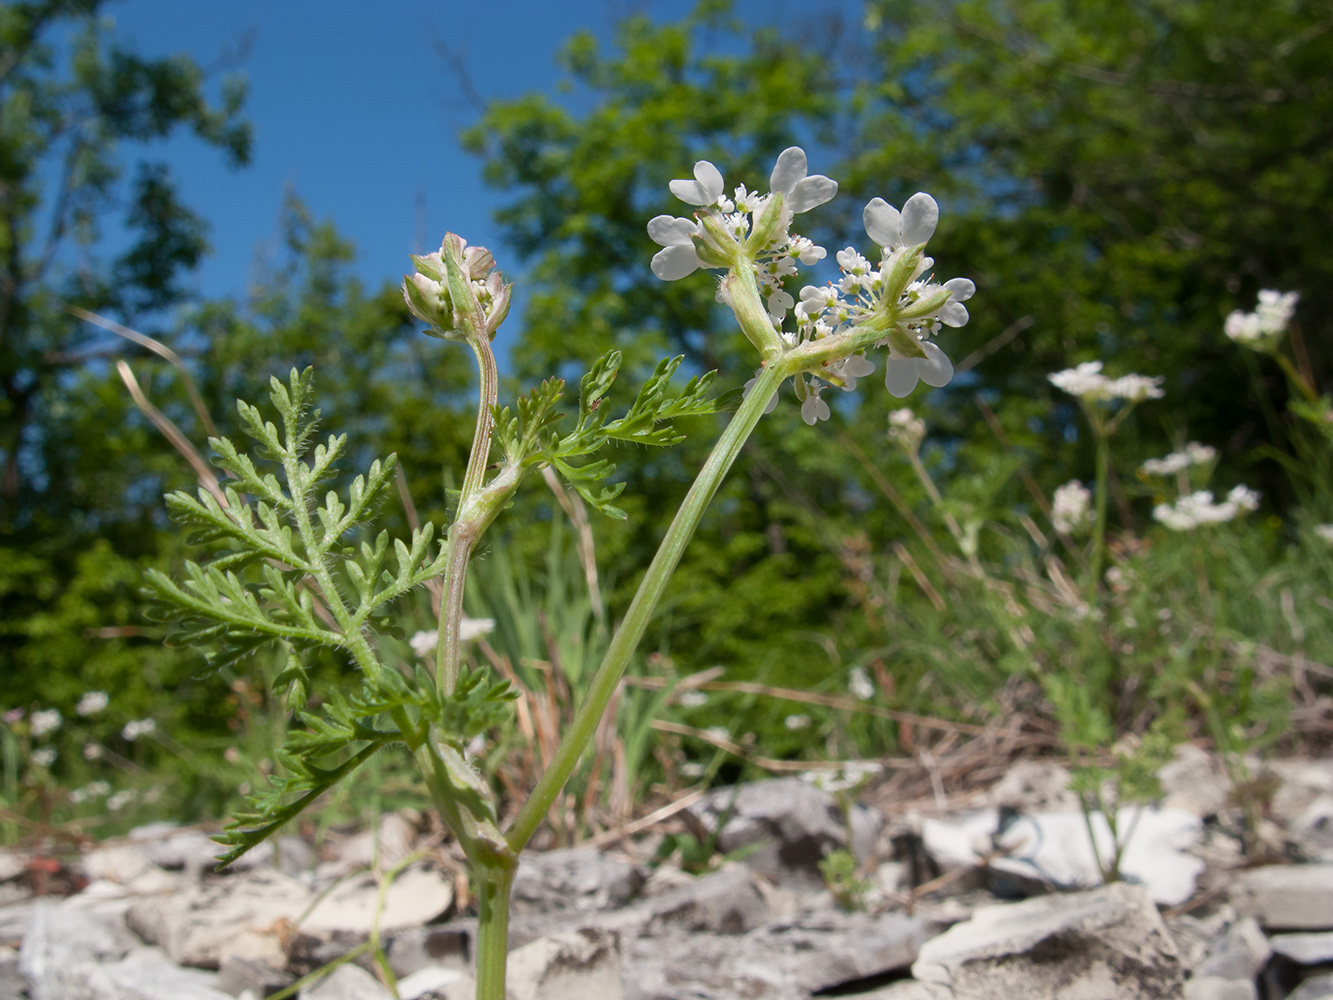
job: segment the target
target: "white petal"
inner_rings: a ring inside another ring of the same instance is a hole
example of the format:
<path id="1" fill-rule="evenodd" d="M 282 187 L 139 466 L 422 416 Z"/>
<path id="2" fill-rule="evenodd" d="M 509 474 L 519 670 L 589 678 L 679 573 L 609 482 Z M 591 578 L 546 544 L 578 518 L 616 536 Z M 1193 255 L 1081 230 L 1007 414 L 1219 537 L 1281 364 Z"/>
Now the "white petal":
<path id="1" fill-rule="evenodd" d="M 943 306 L 937 314 L 939 319 L 944 325 L 955 328 L 965 326 L 970 318 L 967 308 L 960 302 L 950 301 Z"/>
<path id="2" fill-rule="evenodd" d="M 658 252 L 652 259 L 651 269 L 658 278 L 668 281 L 678 280 L 690 274 L 701 266 L 693 245 L 686 246 L 670 246 Z"/>
<path id="3" fill-rule="evenodd" d="M 904 398 L 910 395 L 915 388 L 918 381 L 917 366 L 919 359 L 911 358 L 896 358 L 890 357 L 886 362 L 886 374 L 885 381 L 886 387 L 890 394 L 898 398 Z"/>
<path id="4" fill-rule="evenodd" d="M 944 286 L 952 292 L 952 301 L 961 302 L 969 300 L 975 294 L 975 284 L 969 279 L 958 277 L 945 281 Z"/>
<path id="5" fill-rule="evenodd" d="M 954 373 L 953 365 L 942 350 L 932 342 L 926 341 L 921 346 L 927 355 L 926 359 L 916 359 L 917 371 L 922 381 L 933 387 L 941 387 L 948 384 Z"/>
<path id="6" fill-rule="evenodd" d="M 660 215 L 650 220 L 647 226 L 648 235 L 656 242 L 665 247 L 691 244 L 691 238 L 698 230 L 698 225 L 691 220 L 664 215 Z"/>
<path id="7" fill-rule="evenodd" d="M 781 192 L 787 199 L 800 181 L 806 177 L 808 168 L 806 154 L 800 147 L 793 146 L 786 149 L 779 156 L 770 177 L 770 191 Z"/>
<path id="8" fill-rule="evenodd" d="M 938 205 L 929 194 L 918 192 L 907 201 L 902 210 L 902 236 L 905 245 L 913 246 L 927 242 L 934 233 L 938 222 L 939 214 Z"/>
<path id="9" fill-rule="evenodd" d="M 844 370 L 848 375 L 859 378 L 868 376 L 874 372 L 876 364 L 868 358 L 858 355 L 853 355 L 845 361 Z"/>
<path id="10" fill-rule="evenodd" d="M 803 179 L 795 185 L 787 205 L 794 214 L 805 212 L 829 201 L 836 196 L 838 188 L 837 182 L 823 175 L 814 175 Z"/>
<path id="11" fill-rule="evenodd" d="M 900 213 L 881 198 L 875 198 L 868 203 L 863 212 L 863 222 L 867 233 L 876 244 L 882 247 L 896 247 L 902 243 L 901 231 L 902 221 Z"/>
<path id="12" fill-rule="evenodd" d="M 694 177 L 709 195 L 709 205 L 721 197 L 725 186 L 723 176 L 716 166 L 709 161 L 703 160 L 696 162 L 694 168 Z"/>

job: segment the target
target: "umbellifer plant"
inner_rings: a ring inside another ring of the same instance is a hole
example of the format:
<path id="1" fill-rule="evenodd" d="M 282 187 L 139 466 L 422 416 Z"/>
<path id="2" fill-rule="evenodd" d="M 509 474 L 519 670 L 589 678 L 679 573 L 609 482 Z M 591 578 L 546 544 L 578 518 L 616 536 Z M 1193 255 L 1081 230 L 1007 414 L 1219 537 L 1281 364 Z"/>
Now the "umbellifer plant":
<path id="1" fill-rule="evenodd" d="M 243 429 L 257 444 L 252 459 L 226 439 L 211 439 L 216 464 L 231 477 L 218 492 L 174 493 L 166 499 L 171 514 L 218 551 L 204 564 L 187 563 L 183 582 L 153 573 L 149 584 L 162 615 L 181 623 L 180 639 L 211 646 L 213 664 L 235 663 L 260 646 L 276 643 L 288 656 L 277 683 L 289 694 L 299 722 L 277 755 L 280 770 L 219 837 L 224 867 L 264 840 L 383 747 L 406 747 L 418 766 L 434 805 L 468 857 L 479 906 L 477 998 L 504 998 L 509 894 L 521 855 L 579 762 L 704 511 L 752 431 L 790 378 L 807 424 L 829 417 L 821 393 L 831 385 L 847 391 L 875 368 L 865 352 L 887 346 L 886 385 L 897 396 L 910 394 L 919 379 L 935 387 L 948 383 L 953 367 L 930 337 L 942 327 L 965 324 L 973 283 L 963 277 L 937 284 L 923 249 L 937 226 L 938 208 L 931 196 L 918 192 L 899 211 L 877 197 L 864 208 L 865 230 L 882 251 L 876 265 L 850 247 L 838 253 L 839 281 L 801 288 L 799 303 L 784 287 L 797 270 L 825 258 L 824 249 L 791 232 L 792 218 L 834 198 L 837 182 L 807 172 L 806 154 L 794 146 L 779 155 L 766 195 L 739 187 L 727 198 L 721 173 L 708 161 L 695 163 L 693 179 L 671 181 L 673 195 L 697 208 L 691 219 L 657 216 L 647 231 L 660 246 L 651 269 L 662 280 L 680 280 L 700 268 L 724 270 L 717 292 L 759 354 L 759 370 L 683 501 L 549 766 L 506 829 L 501 828 L 495 795 L 466 750 L 504 717 L 514 692 L 464 664 L 459 638 L 469 557 L 528 473 L 551 466 L 592 505 L 612 516 L 624 516 L 612 503 L 622 486 L 606 483 L 615 468 L 597 453 L 612 441 L 664 446 L 680 441 L 673 419 L 712 411 L 711 372 L 672 389 L 679 358 L 662 361 L 623 414 L 611 420 L 607 398 L 621 363 L 618 353 L 607 354 L 583 377 L 573 421 L 560 422 L 564 382 L 551 378 L 509 407 L 500 408 L 492 340 L 511 299 L 490 252 L 449 233 L 438 252 L 413 258 L 416 270 L 404 282 L 405 299 L 431 336 L 467 344 L 476 357 L 481 380 L 475 434 L 453 521 L 441 540 L 429 522 L 403 540 L 373 530 L 377 499 L 388 486 L 394 457 L 373 463 L 344 496 L 319 493 L 345 446 L 345 436 L 317 443 L 310 370 L 270 383 L 278 425 L 244 402 L 238 404 Z M 377 638 L 393 629 L 393 604 L 411 591 L 440 577 L 442 591 L 435 670 L 407 666 L 381 649 Z M 360 671 L 359 689 L 323 692 L 320 709 L 306 712 L 310 681 L 305 657 L 321 646 L 336 650 Z"/>

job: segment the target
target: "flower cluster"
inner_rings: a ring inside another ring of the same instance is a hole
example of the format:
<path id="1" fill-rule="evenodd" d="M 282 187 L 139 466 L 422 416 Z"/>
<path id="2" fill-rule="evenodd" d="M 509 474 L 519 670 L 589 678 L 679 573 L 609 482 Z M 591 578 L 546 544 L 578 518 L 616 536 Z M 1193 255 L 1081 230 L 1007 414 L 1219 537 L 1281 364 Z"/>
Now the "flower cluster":
<path id="1" fill-rule="evenodd" d="M 1282 293 L 1275 290 L 1260 290 L 1257 309 L 1251 313 L 1235 310 L 1227 316 L 1224 327 L 1226 335 L 1236 342 L 1260 351 L 1268 351 L 1273 349 L 1293 317 L 1299 297 L 1297 292 Z"/>
<path id="2" fill-rule="evenodd" d="M 888 437 L 910 455 L 917 453 L 926 434 L 926 425 L 924 420 L 915 416 L 911 408 L 901 408 L 890 413 Z"/>
<path id="3" fill-rule="evenodd" d="M 76 711 L 79 716 L 86 717 L 98 714 L 108 706 L 109 702 L 108 693 L 100 691 L 90 691 L 83 694 L 76 706 Z"/>
<path id="4" fill-rule="evenodd" d="M 459 636 L 460 642 L 472 641 L 492 632 L 495 626 L 495 619 L 475 619 L 465 615 L 460 624 Z M 409 640 L 409 644 L 418 657 L 429 658 L 434 654 L 439 641 L 438 630 L 417 631 Z"/>
<path id="5" fill-rule="evenodd" d="M 1322 524 L 1315 526 L 1314 531 L 1318 537 L 1327 542 L 1333 544 L 1333 524 Z"/>
<path id="6" fill-rule="evenodd" d="M 899 210 L 877 197 L 867 204 L 862 215 L 866 232 L 881 249 L 877 266 L 851 246 L 836 254 L 841 278 L 824 286 L 806 285 L 796 299 L 784 286 L 800 265 L 811 266 L 827 256 L 825 249 L 789 230 L 794 216 L 830 201 L 838 191 L 837 183 L 822 175 L 809 175 L 806 154 L 797 146 L 784 150 L 771 173 L 769 194 L 756 194 L 741 186 L 728 198 L 722 173 L 708 160 L 695 163 L 693 179 L 675 179 L 668 184 L 674 196 L 698 209 L 691 220 L 662 214 L 649 221 L 648 233 L 662 248 L 652 259 L 653 274 L 664 280 L 678 280 L 701 268 L 734 269 L 749 264 L 772 329 L 747 333 L 771 363 L 775 355 L 822 342 L 832 346 L 805 370 L 794 372 L 794 387 L 805 423 L 814 424 L 831 416 L 821 394 L 830 384 L 849 392 L 876 367 L 862 353 L 867 346 L 887 346 L 886 387 L 898 398 L 908 395 L 920 380 L 931 386 L 945 386 L 954 374 L 950 360 L 929 338 L 943 326 L 963 326 L 969 317 L 964 303 L 976 290 L 969 279 L 956 278 L 940 285 L 927 276 L 934 262 L 922 252 L 938 223 L 939 207 L 929 194 L 916 193 Z M 725 279 L 718 296 L 737 309 Z M 788 313 L 794 310 L 795 329 L 784 329 Z"/>
<path id="7" fill-rule="evenodd" d="M 127 741 L 132 742 L 141 736 L 152 734 L 156 731 L 156 721 L 150 718 L 140 720 L 134 720 L 128 723 L 122 728 L 121 735 Z"/>
<path id="8" fill-rule="evenodd" d="M 39 738 L 57 730 L 61 725 L 63 720 L 60 712 L 55 708 L 33 712 L 29 720 L 33 737 Z"/>
<path id="9" fill-rule="evenodd" d="M 1092 495 L 1088 488 L 1078 481 L 1070 481 L 1057 488 L 1054 494 L 1051 513 L 1052 524 L 1056 532 L 1063 535 L 1069 535 L 1089 525 L 1093 517 L 1091 506 Z"/>
<path id="10" fill-rule="evenodd" d="M 1087 402 L 1106 402 L 1121 400 L 1130 403 L 1138 403 L 1148 399 L 1162 398 L 1164 393 L 1160 386 L 1163 380 L 1161 376 L 1154 377 L 1132 374 L 1113 379 L 1101 374 L 1102 362 L 1093 361 L 1083 363 L 1073 368 L 1048 375 L 1049 381 L 1058 388 Z"/>
<path id="11" fill-rule="evenodd" d="M 68 795 L 68 801 L 72 804 L 78 804 L 98 798 L 105 798 L 111 794 L 111 787 L 109 783 L 103 780 L 96 780 L 83 787 L 71 791 Z"/>
<path id="12" fill-rule="evenodd" d="M 1155 507 L 1153 514 L 1155 519 L 1173 530 L 1182 531 L 1191 530 L 1202 525 L 1221 523 L 1232 520 L 1241 513 L 1257 510 L 1259 503 L 1259 494 L 1239 484 L 1229 492 L 1224 503 L 1215 503 L 1212 491 L 1198 491 L 1181 497 L 1173 504 L 1161 504 Z"/>
<path id="13" fill-rule="evenodd" d="M 510 303 L 512 285 L 504 283 L 489 250 L 481 246 L 469 247 L 463 238 L 451 233 L 445 236 L 440 250 L 424 256 L 412 255 L 417 272 L 404 277 L 403 294 L 410 311 L 432 328 L 431 333 L 453 339 L 465 336 L 464 331 L 474 327 L 482 327 L 486 335 L 492 337 L 507 315 Z M 466 296 L 471 301 L 455 301 L 445 257 L 450 256 L 466 284 Z"/>
<path id="14" fill-rule="evenodd" d="M 1144 462 L 1140 468 L 1140 472 L 1145 475 L 1166 476 L 1176 475 L 1192 466 L 1210 464 L 1216 457 L 1216 449 L 1196 442 L 1190 442 L 1182 452 L 1173 452 L 1160 459 L 1151 459 Z"/>

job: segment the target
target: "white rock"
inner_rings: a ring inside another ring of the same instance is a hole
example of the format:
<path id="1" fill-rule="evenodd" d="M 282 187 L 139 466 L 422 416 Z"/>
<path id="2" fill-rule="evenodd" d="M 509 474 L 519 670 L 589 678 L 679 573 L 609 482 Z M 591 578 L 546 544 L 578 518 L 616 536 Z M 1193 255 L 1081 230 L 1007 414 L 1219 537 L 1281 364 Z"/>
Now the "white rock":
<path id="1" fill-rule="evenodd" d="M 216 988 L 216 976 L 196 969 L 184 969 L 171 962 L 158 948 L 143 948 L 133 952 L 120 962 L 104 965 L 85 964 L 78 969 L 85 977 L 85 992 L 72 994 L 67 1000 L 88 997 L 98 1000 L 231 1000 L 230 995 Z"/>
<path id="2" fill-rule="evenodd" d="M 180 886 L 180 878 L 155 864 L 141 846 L 129 843 L 101 845 L 83 856 L 81 866 L 90 879 L 107 881 L 121 887 L 127 895 L 157 895 L 173 892 Z"/>
<path id="3" fill-rule="evenodd" d="M 11 850 L 0 849 L 0 882 L 18 878 L 27 870 L 27 856 Z"/>
<path id="4" fill-rule="evenodd" d="M 926 942 L 911 970 L 915 979 L 950 987 L 959 1000 L 993 1000 L 998 997 L 1021 997 L 1025 1000 L 1165 1000 L 1179 997 L 1182 976 L 1175 946 L 1148 894 L 1140 888 L 1118 883 L 1100 889 L 1063 896 L 1044 896 L 1013 904 L 977 909 L 971 919 Z"/>
<path id="5" fill-rule="evenodd" d="M 510 953 L 506 984 L 507 1000 L 623 1000 L 618 939 L 614 933 L 592 928 L 544 937 Z"/>
<path id="6" fill-rule="evenodd" d="M 1078 811 L 1080 807 L 1077 795 L 1070 790 L 1070 772 L 1059 764 L 1048 761 L 1023 760 L 1012 765 L 1001 780 L 988 791 L 987 798 L 996 807 L 1008 806 L 1024 813 L 1041 813 Z"/>
<path id="7" fill-rule="evenodd" d="M 1196 977 L 1213 977 L 1253 983 L 1271 956 L 1273 950 L 1254 917 L 1245 917 L 1234 922 L 1212 944 L 1208 952 L 1196 968 L 1194 973 Z"/>
<path id="8" fill-rule="evenodd" d="M 371 974 L 355 964 L 348 963 L 339 967 L 330 975 L 312 989 L 302 991 L 303 1000 L 393 1000 L 393 994 Z"/>
<path id="9" fill-rule="evenodd" d="M 1307 861 L 1318 862 L 1333 862 L 1333 794 L 1323 794 L 1314 800 L 1290 826 L 1290 832 L 1302 857 Z"/>
<path id="10" fill-rule="evenodd" d="M 116 962 L 125 956 L 137 943 L 121 921 L 104 921 L 64 902 L 41 899 L 31 908 L 19 958 L 19 969 L 34 1000 L 63 1000 L 84 982 L 83 966 Z"/>
<path id="11" fill-rule="evenodd" d="M 1333 996 L 1333 974 L 1324 974 L 1304 980 L 1297 989 L 1286 1000 L 1330 1000 Z"/>
<path id="12" fill-rule="evenodd" d="M 1193 744 L 1183 743 L 1176 748 L 1174 759 L 1160 769 L 1158 776 L 1164 794 L 1163 807 L 1183 809 L 1201 817 L 1218 814 L 1227 807 L 1232 786 L 1220 759 Z"/>
<path id="13" fill-rule="evenodd" d="M 425 994 L 463 983 L 468 977 L 463 971 L 439 966 L 428 966 L 398 980 L 397 984 L 400 1000 L 415 1000 Z"/>
<path id="14" fill-rule="evenodd" d="M 1256 917 L 1265 928 L 1295 930 L 1318 930 L 1333 929 L 1333 864 L 1316 865 L 1266 866 L 1241 873 L 1232 884 L 1229 897 L 1239 913 Z"/>
<path id="15" fill-rule="evenodd" d="M 1273 816 L 1280 824 L 1292 825 L 1317 799 L 1326 794 L 1333 794 L 1333 758 L 1312 761 L 1302 760 L 1271 761 L 1266 766 L 1266 770 L 1279 779 L 1279 786 L 1273 795 L 1270 808 Z"/>
<path id="16" fill-rule="evenodd" d="M 1253 981 L 1237 980 L 1214 976 L 1196 976 L 1186 982 L 1184 988 L 1184 1000 L 1258 1000 L 1258 991 Z"/>
<path id="17" fill-rule="evenodd" d="M 434 869 L 413 867 L 398 875 L 388 889 L 379 925 L 382 931 L 426 924 L 444 914 L 453 903 L 453 881 Z M 322 898 L 300 924 L 302 931 L 316 935 L 334 931 L 346 931 L 369 934 L 378 902 L 379 884 L 373 874 L 363 873 L 338 884 Z"/>
<path id="18" fill-rule="evenodd" d="M 580 847 L 527 855 L 521 861 L 512 891 L 512 904 L 515 912 L 525 911 L 548 912 L 561 909 L 602 910 L 624 906 L 638 894 L 645 882 L 645 875 L 639 866 L 605 854 L 594 847 Z"/>
<path id="19" fill-rule="evenodd" d="M 384 871 L 396 865 L 413 852 L 417 835 L 416 813 L 410 809 L 386 814 L 381 818 L 377 834 L 375 830 L 365 830 L 346 839 L 338 848 L 336 860 L 320 864 L 315 871 L 320 882 L 333 880 L 371 867 L 377 863 L 379 871 Z"/>
<path id="20" fill-rule="evenodd" d="M 1272 951 L 1302 965 L 1315 965 L 1333 961 L 1333 932 L 1312 932 L 1273 935 L 1269 940 Z"/>
<path id="21" fill-rule="evenodd" d="M 162 945 L 174 961 L 183 965 L 217 968 L 223 955 L 234 954 L 280 966 L 285 957 L 280 939 L 311 902 L 312 894 L 298 880 L 274 871 L 257 871 L 186 889 L 166 898 L 141 899 L 128 909 L 129 926 L 147 941 Z"/>
<path id="22" fill-rule="evenodd" d="M 1185 810 L 1144 808 L 1140 815 L 1135 808 L 1120 809 L 1117 822 L 1123 832 L 1135 824 L 1119 866 L 1124 880 L 1145 887 L 1155 902 L 1172 907 L 1189 899 L 1205 862 L 1185 852 L 1198 841 L 1202 827 L 1199 817 Z M 1009 849 L 1010 855 L 992 860 L 993 869 L 1027 878 L 1043 880 L 1063 889 L 1089 888 L 1103 882 L 1089 838 L 1086 821 L 1081 813 L 1053 813 L 1018 816 L 998 839 L 998 847 Z M 922 834 L 927 851 L 945 871 L 975 865 L 993 846 L 992 836 L 999 824 L 999 811 L 989 809 L 945 820 L 923 819 Z M 1113 840 L 1104 815 L 1095 812 L 1091 818 L 1102 859 L 1109 858 Z"/>

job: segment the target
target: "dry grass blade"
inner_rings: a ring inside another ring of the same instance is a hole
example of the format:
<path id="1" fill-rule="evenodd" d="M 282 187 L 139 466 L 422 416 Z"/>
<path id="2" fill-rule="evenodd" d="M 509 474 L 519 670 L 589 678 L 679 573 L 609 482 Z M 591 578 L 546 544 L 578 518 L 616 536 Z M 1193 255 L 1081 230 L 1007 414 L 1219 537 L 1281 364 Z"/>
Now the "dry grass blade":
<path id="1" fill-rule="evenodd" d="M 937 611 L 944 611 L 947 603 L 932 585 L 906 547 L 901 541 L 895 541 L 893 545 L 894 553 L 907 568 L 915 580 Z"/>
<path id="2" fill-rule="evenodd" d="M 598 578 L 593 534 L 585 506 L 580 497 L 565 490 L 553 468 L 544 465 L 542 472 L 544 480 L 578 534 L 577 551 L 578 557 L 583 568 L 593 613 L 598 623 L 605 622 L 605 611 Z"/>
<path id="3" fill-rule="evenodd" d="M 800 773 L 817 770 L 835 770 L 862 765 L 862 761 L 805 761 L 779 760 L 752 754 L 740 745 L 706 730 L 662 720 L 654 720 L 651 724 L 652 728 L 658 731 L 697 738 L 761 768 L 778 773 Z M 919 762 L 910 758 L 876 758 L 875 763 L 888 768 L 915 768 Z"/>
<path id="4" fill-rule="evenodd" d="M 171 363 L 182 377 L 183 383 L 195 409 L 209 437 L 219 437 L 219 433 L 190 374 L 179 355 L 155 339 L 94 313 L 72 305 L 67 305 L 66 309 L 71 315 L 105 329 L 152 351 Z"/>
<path id="5" fill-rule="evenodd" d="M 117 362 L 116 368 L 136 405 L 191 466 L 195 472 L 201 485 L 211 493 L 225 509 L 228 505 L 218 480 L 202 457 L 176 425 L 148 401 L 127 363 L 122 360 Z"/>

